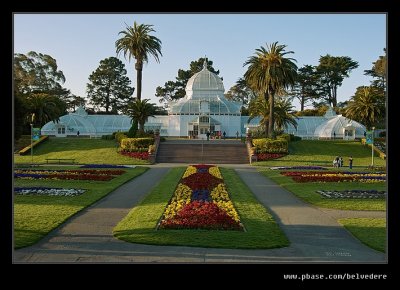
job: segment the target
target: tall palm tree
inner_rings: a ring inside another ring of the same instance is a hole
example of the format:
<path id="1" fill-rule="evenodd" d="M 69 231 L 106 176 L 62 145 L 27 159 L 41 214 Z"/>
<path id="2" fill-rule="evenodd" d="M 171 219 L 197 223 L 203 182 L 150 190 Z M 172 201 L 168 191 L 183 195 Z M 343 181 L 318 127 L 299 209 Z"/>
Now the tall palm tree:
<path id="1" fill-rule="evenodd" d="M 139 123 L 139 132 L 144 133 L 144 125 L 145 123 L 148 119 L 148 117 L 154 117 L 155 108 L 153 104 L 147 102 L 151 101 L 148 99 L 141 100 L 137 99 L 133 102 L 132 102 L 128 105 L 127 114 Z"/>
<path id="2" fill-rule="evenodd" d="M 161 40 L 154 36 L 150 35 L 151 32 L 155 32 L 153 25 L 137 24 L 135 20 L 133 27 L 126 25 L 126 30 L 118 32 L 123 36 L 115 42 L 117 55 L 118 53 L 123 52 L 125 59 L 128 55 L 128 60 L 130 61 L 132 57 L 136 59 L 135 68 L 137 71 L 137 99 L 141 100 L 142 82 L 142 74 L 143 64 L 148 62 L 148 56 L 152 55 L 159 64 L 159 55 L 163 56 L 162 55 L 161 50 Z"/>
<path id="3" fill-rule="evenodd" d="M 378 89 L 374 87 L 361 86 L 357 88 L 356 94 L 352 97 L 347 106 L 345 110 L 346 117 L 357 121 L 361 123 L 366 125 L 367 129 L 371 129 L 374 124 L 384 117 L 385 111 L 384 102 L 382 102 Z"/>
<path id="4" fill-rule="evenodd" d="M 294 53 L 291 51 L 285 51 L 286 45 L 278 45 L 278 42 L 275 42 L 270 45 L 267 44 L 267 48 L 261 47 L 257 49 L 255 55 L 250 57 L 244 64 L 243 66 L 250 65 L 244 75 L 244 78 L 251 88 L 263 94 L 266 100 L 268 99 L 270 108 L 268 127 L 268 135 L 273 138 L 274 134 L 273 127 L 274 129 L 274 99 L 276 94 L 281 90 L 294 85 L 297 74 L 297 67 L 293 58 L 286 58 L 284 55 Z"/>

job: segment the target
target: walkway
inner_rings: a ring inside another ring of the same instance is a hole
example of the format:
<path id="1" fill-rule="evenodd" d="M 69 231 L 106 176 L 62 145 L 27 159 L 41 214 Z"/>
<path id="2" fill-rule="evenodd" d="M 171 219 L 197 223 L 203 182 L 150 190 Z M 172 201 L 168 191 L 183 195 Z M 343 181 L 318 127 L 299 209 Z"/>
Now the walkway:
<path id="1" fill-rule="evenodd" d="M 69 263 L 78 262 L 87 263 L 98 262 L 147 263 L 156 262 L 167 263 L 171 262 L 180 263 L 211 263 L 215 262 L 240 263 L 266 263 L 321 262 L 364 262 L 381 263 L 385 262 L 385 255 L 370 249 L 359 242 L 340 226 L 327 213 L 304 203 L 288 192 L 267 179 L 257 172 L 256 168 L 247 166 L 235 166 L 236 170 L 257 197 L 272 213 L 292 243 L 289 247 L 278 249 L 260 250 L 217 249 L 188 247 L 143 245 L 127 243 L 116 239 L 112 236 L 112 229 L 129 211 L 136 204 L 156 185 L 155 180 L 159 180 L 168 172 L 169 167 L 161 164 L 154 166 L 142 175 L 122 186 L 98 202 L 79 213 L 68 222 L 51 233 L 36 245 L 18 250 L 14 252 L 14 259 L 16 263 L 48 262 Z"/>

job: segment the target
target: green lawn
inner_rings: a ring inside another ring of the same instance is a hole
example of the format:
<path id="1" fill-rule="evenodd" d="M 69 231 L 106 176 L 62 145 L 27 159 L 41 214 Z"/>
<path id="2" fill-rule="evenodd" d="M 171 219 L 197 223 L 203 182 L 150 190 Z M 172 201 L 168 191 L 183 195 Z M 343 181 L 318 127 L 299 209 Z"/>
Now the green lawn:
<path id="1" fill-rule="evenodd" d="M 117 151 L 117 144 L 115 140 L 92 139 L 86 138 L 74 138 L 70 137 L 62 138 L 50 137 L 48 141 L 46 141 L 33 150 L 33 163 L 46 163 L 46 158 L 76 158 L 75 162 L 83 164 L 149 164 L 149 162 L 144 160 L 135 159 L 121 155 Z M 29 154 L 22 156 L 18 154 L 14 154 L 14 163 L 31 163 L 31 155 Z"/>
<path id="2" fill-rule="evenodd" d="M 338 221 L 358 239 L 363 243 L 372 248 L 381 252 L 385 252 L 386 246 L 386 218 L 348 218 L 346 219 L 339 219 Z"/>
<path id="3" fill-rule="evenodd" d="M 337 156 L 342 156 L 344 161 L 344 166 L 348 168 L 348 159 L 351 155 L 353 158 L 353 167 L 365 167 L 371 165 L 372 158 L 371 149 L 357 141 L 349 141 L 337 140 L 333 141 L 329 140 L 324 141 L 318 140 L 300 140 L 302 141 L 290 142 L 289 145 L 289 150 L 290 154 L 281 158 L 273 160 L 256 162 L 252 165 L 279 166 L 309 165 L 332 166 L 333 159 Z M 375 153 L 374 162 L 374 166 L 386 166 L 386 161 L 376 156 Z"/>
<path id="4" fill-rule="evenodd" d="M 274 248 L 288 246 L 289 242 L 272 217 L 267 211 L 255 198 L 249 189 L 240 179 L 233 169 L 220 168 L 222 174 L 233 202 L 237 210 L 246 229 L 246 232 L 238 231 L 194 230 L 155 230 L 157 224 L 183 173 L 186 168 L 173 168 L 167 175 L 140 204 L 133 208 L 129 213 L 114 229 L 114 236 L 122 240 L 134 243 L 164 245 L 194 246 L 201 247 L 226 248 L 246 248 L 251 249 Z"/>
<path id="5" fill-rule="evenodd" d="M 29 180 L 15 179 L 14 186 L 40 186 L 70 188 L 77 188 L 88 189 L 85 193 L 79 196 L 71 197 L 41 196 L 28 196 L 14 195 L 14 244 L 15 248 L 25 247 L 34 244 L 73 215 L 106 195 L 124 183 L 145 172 L 149 168 L 141 167 L 137 167 L 132 169 L 122 169 L 127 172 L 107 182 L 93 181 L 61 180 Z"/>
<path id="6" fill-rule="evenodd" d="M 333 190 L 331 189 L 340 190 L 365 189 L 386 190 L 386 184 L 384 183 L 341 182 L 340 183 L 334 182 L 318 183 L 314 182 L 304 183 L 298 183 L 294 181 L 289 177 L 281 175 L 279 170 L 271 170 L 267 168 L 259 168 L 260 172 L 296 195 L 305 201 L 319 207 L 340 209 L 345 210 L 378 210 L 382 211 L 386 210 L 386 201 L 383 199 L 379 200 L 373 199 L 362 200 L 358 199 L 332 199 L 324 198 L 319 194 L 315 192 L 318 190 Z"/>

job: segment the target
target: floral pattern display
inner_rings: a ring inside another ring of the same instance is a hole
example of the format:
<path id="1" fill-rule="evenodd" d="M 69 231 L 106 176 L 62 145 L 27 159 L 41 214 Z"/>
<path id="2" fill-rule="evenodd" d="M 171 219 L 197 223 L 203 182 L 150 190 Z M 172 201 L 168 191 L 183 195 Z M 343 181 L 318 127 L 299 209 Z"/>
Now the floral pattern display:
<path id="1" fill-rule="evenodd" d="M 257 161 L 262 161 L 274 159 L 280 158 L 285 156 L 288 154 L 274 153 L 257 153 Z"/>
<path id="2" fill-rule="evenodd" d="M 17 169 L 14 173 L 14 178 L 27 179 L 43 179 L 66 180 L 83 180 L 104 181 L 108 181 L 112 179 L 117 175 L 125 174 L 125 170 L 95 170 L 91 169 L 77 170 L 41 170 L 21 169 Z"/>
<path id="3" fill-rule="evenodd" d="M 384 191 L 372 190 L 346 190 L 342 191 L 330 190 L 317 190 L 319 191 L 315 191 L 320 194 L 325 198 L 344 198 L 361 199 L 361 198 L 365 199 L 369 199 L 386 198 L 386 192 Z"/>
<path id="4" fill-rule="evenodd" d="M 86 164 L 79 167 L 82 168 L 130 168 L 127 166 L 123 165 L 119 165 L 103 164 Z"/>
<path id="5" fill-rule="evenodd" d="M 133 152 L 121 151 L 120 154 L 126 156 L 131 157 L 136 159 L 147 160 L 149 159 L 149 154 L 146 150 L 146 152 Z"/>
<path id="6" fill-rule="evenodd" d="M 159 229 L 197 229 L 220 230 L 244 230 L 240 222 L 240 218 L 230 198 L 218 167 L 211 165 L 201 164 L 188 166 L 179 183 L 170 201 L 165 210 L 159 225 Z"/>
<path id="7" fill-rule="evenodd" d="M 361 172 L 331 171 L 327 172 L 313 171 L 282 171 L 281 174 L 290 177 L 297 182 L 346 182 L 367 182 L 371 183 L 376 182 L 386 182 L 386 173 L 378 172 L 370 173 L 372 172 Z"/>
<path id="8" fill-rule="evenodd" d="M 86 191 L 85 189 L 65 188 L 59 188 L 39 187 L 15 187 L 14 190 L 15 194 L 22 195 L 39 195 L 60 196 L 74 196 L 82 194 Z"/>

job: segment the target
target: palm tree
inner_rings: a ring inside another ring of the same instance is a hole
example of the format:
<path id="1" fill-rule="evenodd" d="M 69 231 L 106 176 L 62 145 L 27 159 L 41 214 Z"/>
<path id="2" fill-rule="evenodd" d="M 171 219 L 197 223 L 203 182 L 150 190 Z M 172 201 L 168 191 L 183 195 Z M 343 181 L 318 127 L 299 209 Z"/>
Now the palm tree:
<path id="1" fill-rule="evenodd" d="M 378 89 L 374 87 L 360 86 L 362 87 L 358 87 L 356 92 L 349 102 L 347 108 L 345 109 L 346 117 L 357 121 L 361 123 L 366 125 L 367 129 L 371 129 L 374 124 L 384 117 L 385 110 L 384 103 L 379 99 L 380 95 Z"/>
<path id="2" fill-rule="evenodd" d="M 159 55 L 163 56 L 162 55 L 161 50 L 161 41 L 156 37 L 149 34 L 156 31 L 151 27 L 154 25 L 137 24 L 135 20 L 133 27 L 126 25 L 126 31 L 121 31 L 118 33 L 124 35 L 115 42 L 117 55 L 118 53 L 123 52 L 125 59 L 128 55 L 128 60 L 130 61 L 132 57 L 136 59 L 135 68 L 137 71 L 137 99 L 141 101 L 142 81 L 142 74 L 143 64 L 148 62 L 148 55 L 152 55 L 159 64 Z"/>
<path id="3" fill-rule="evenodd" d="M 37 126 L 42 126 L 50 121 L 57 122 L 59 121 L 59 117 L 63 115 L 66 111 L 66 106 L 65 102 L 61 100 L 57 97 L 53 96 L 43 93 L 38 93 L 36 94 L 31 94 L 28 99 L 27 106 L 28 104 L 28 122 L 33 124 Z"/>
<path id="4" fill-rule="evenodd" d="M 251 56 L 244 64 L 243 66 L 250 65 L 244 75 L 244 78 L 251 88 L 263 94 L 265 99 L 269 101 L 270 110 L 269 114 L 268 131 L 268 135 L 273 138 L 274 134 L 273 130 L 274 124 L 274 100 L 276 93 L 283 89 L 294 85 L 297 74 L 297 67 L 293 58 L 286 58 L 284 55 L 294 53 L 291 51 L 285 52 L 286 45 L 278 45 L 278 42 L 275 42 L 270 45 L 267 44 L 267 48 L 261 47 L 256 50 L 255 56 Z"/>
<path id="5" fill-rule="evenodd" d="M 127 114 L 139 123 L 139 131 L 142 135 L 144 132 L 144 125 L 145 123 L 148 119 L 148 117 L 154 117 L 154 115 L 155 109 L 154 104 L 148 103 L 149 99 L 147 99 L 141 100 L 137 99 L 133 102 L 132 102 L 128 105 Z"/>
<path id="6" fill-rule="evenodd" d="M 249 111 L 249 115 L 248 124 L 253 119 L 257 117 L 260 117 L 260 125 L 264 125 L 267 134 L 268 125 L 269 121 L 269 104 L 267 100 L 263 97 L 257 97 L 257 98 L 250 101 L 248 109 Z"/>
<path id="7" fill-rule="evenodd" d="M 297 123 L 295 113 L 292 109 L 293 107 L 290 101 L 286 99 L 282 98 L 278 98 L 275 103 L 274 112 L 275 125 L 276 129 L 281 131 L 283 130 L 290 124 L 297 128 Z"/>
<path id="8" fill-rule="evenodd" d="M 278 98 L 275 103 L 274 112 L 275 128 L 280 131 L 284 130 L 287 125 L 292 124 L 297 129 L 297 124 L 296 117 L 292 110 L 293 106 L 289 100 L 281 98 Z M 269 120 L 270 108 L 269 101 L 262 97 L 258 97 L 250 102 L 249 107 L 250 116 L 247 122 L 249 122 L 256 117 L 261 117 L 260 122 L 266 129 L 269 124 Z"/>

